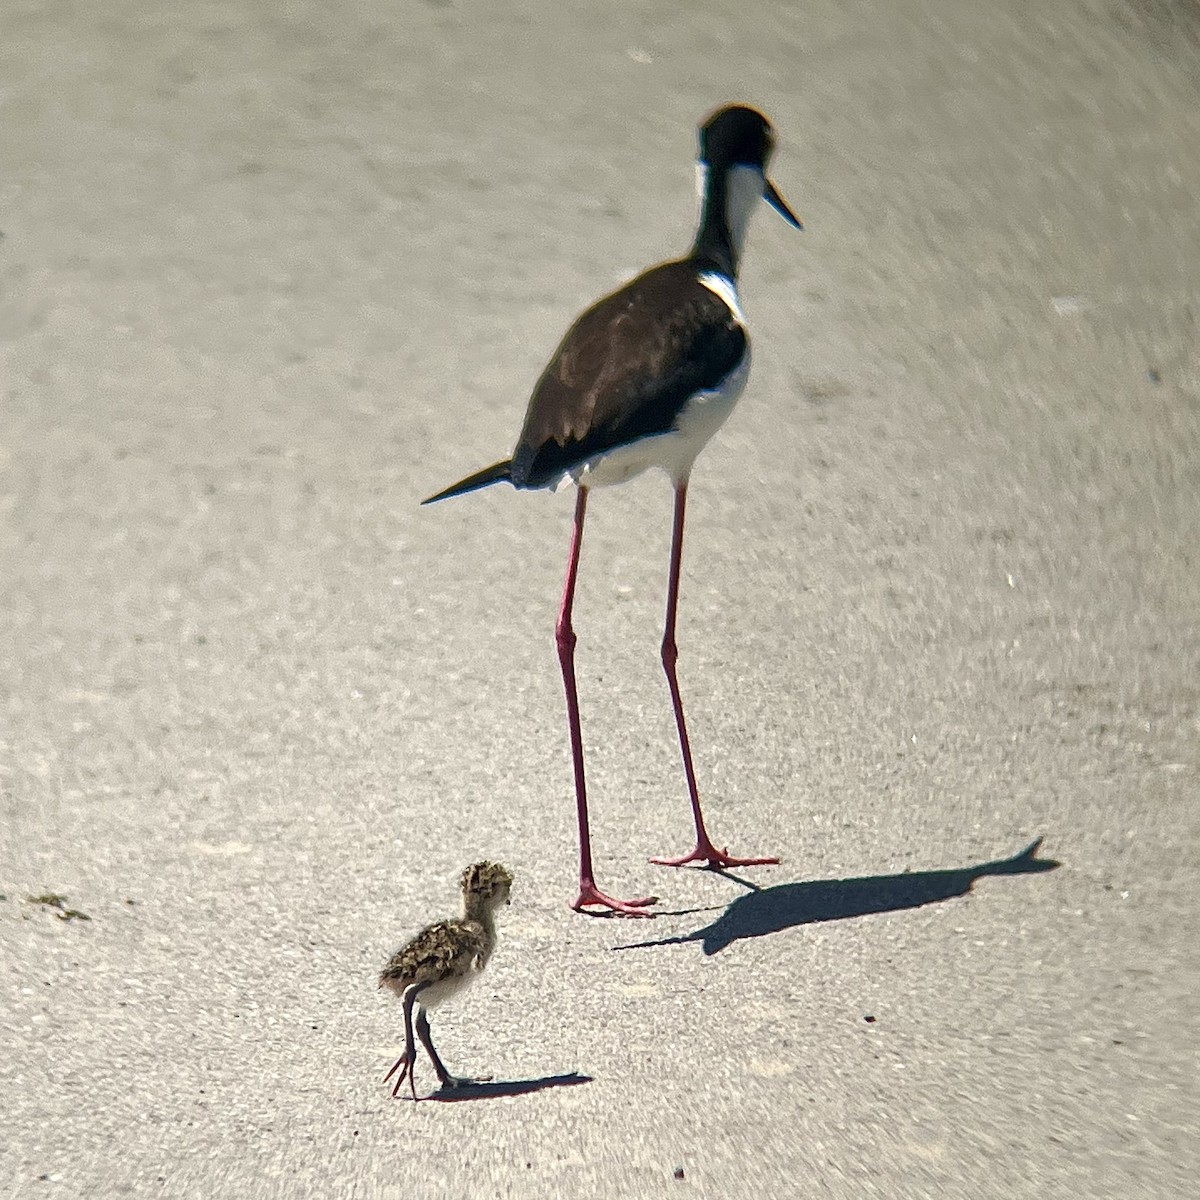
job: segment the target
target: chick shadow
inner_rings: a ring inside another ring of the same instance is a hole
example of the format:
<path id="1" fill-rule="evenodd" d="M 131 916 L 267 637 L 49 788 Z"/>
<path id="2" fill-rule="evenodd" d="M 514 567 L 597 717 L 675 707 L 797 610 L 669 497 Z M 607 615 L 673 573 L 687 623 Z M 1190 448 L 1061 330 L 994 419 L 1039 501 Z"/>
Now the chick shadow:
<path id="1" fill-rule="evenodd" d="M 452 1088 L 444 1087 L 428 1096 L 429 1100 L 447 1103 L 524 1095 L 552 1088 L 575 1086 L 591 1082 L 593 1077 L 575 1072 L 532 1079 L 488 1082 L 478 1081 Z"/>
<path id="2" fill-rule="evenodd" d="M 734 901 L 713 923 L 686 935 L 613 947 L 620 950 L 699 942 L 705 955 L 715 955 L 740 939 L 763 936 L 805 924 L 845 919 L 919 907 L 966 895 L 980 877 L 1037 873 L 1054 870 L 1061 865 L 1057 860 L 1036 858 L 1043 839 L 1039 838 L 1011 858 L 961 868 L 827 881 L 797 882 L 762 888 L 725 871 L 718 871 L 750 890 Z"/>

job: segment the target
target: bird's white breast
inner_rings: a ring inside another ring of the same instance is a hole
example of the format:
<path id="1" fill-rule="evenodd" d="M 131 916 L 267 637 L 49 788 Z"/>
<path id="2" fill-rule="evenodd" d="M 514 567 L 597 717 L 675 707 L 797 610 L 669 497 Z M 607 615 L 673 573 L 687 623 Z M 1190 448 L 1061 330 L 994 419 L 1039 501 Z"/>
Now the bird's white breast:
<path id="1" fill-rule="evenodd" d="M 461 974 L 457 974 L 427 985 L 421 989 L 418 996 L 419 1004 L 428 1009 L 434 1008 L 463 990 L 473 982 L 479 971 L 473 968 Z"/>

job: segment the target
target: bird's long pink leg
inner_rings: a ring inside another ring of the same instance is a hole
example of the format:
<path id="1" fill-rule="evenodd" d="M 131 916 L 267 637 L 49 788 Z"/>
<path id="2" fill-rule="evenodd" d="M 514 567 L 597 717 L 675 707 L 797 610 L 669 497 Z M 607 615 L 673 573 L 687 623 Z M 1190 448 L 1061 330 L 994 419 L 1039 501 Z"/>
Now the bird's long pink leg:
<path id="1" fill-rule="evenodd" d="M 574 664 L 574 651 L 577 639 L 572 626 L 571 619 L 587 498 L 587 489 L 581 485 L 578 490 L 569 560 L 561 608 L 556 628 L 556 640 L 565 688 L 573 760 L 580 844 L 580 893 L 572 907 L 578 911 L 597 906 L 610 912 L 630 916 L 652 916 L 643 909 L 657 900 L 654 896 L 628 901 L 617 900 L 599 891 L 594 880 L 579 711 Z"/>
<path id="2" fill-rule="evenodd" d="M 696 831 L 697 844 L 691 852 L 677 858 L 655 858 L 650 861 L 661 865 L 681 866 L 694 862 L 704 862 L 711 868 L 774 864 L 780 861 L 775 857 L 738 858 L 714 847 L 705 828 L 676 671 L 678 652 L 675 637 L 677 604 L 679 588 L 687 488 L 686 480 L 676 486 L 666 617 L 661 655 L 671 694 Z"/>
<path id="3" fill-rule="evenodd" d="M 393 1098 L 397 1097 L 404 1080 L 408 1079 L 413 1100 L 417 1100 L 415 1088 L 415 1060 L 416 1056 L 413 1029 L 412 1011 L 421 987 L 412 985 L 404 994 L 403 1009 L 405 1024 L 405 1048 L 403 1054 L 398 1058 L 384 1078 L 385 1083 L 399 1070 L 399 1074 L 392 1091 Z"/>

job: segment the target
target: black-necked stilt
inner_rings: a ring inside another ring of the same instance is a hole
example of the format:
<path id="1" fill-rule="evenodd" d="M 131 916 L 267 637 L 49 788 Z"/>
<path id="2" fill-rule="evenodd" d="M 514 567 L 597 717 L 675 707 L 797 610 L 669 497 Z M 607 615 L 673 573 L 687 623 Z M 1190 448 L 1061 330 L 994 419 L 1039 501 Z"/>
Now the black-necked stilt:
<path id="1" fill-rule="evenodd" d="M 395 1098 L 407 1077 L 415 1101 L 416 1097 L 414 1071 L 416 1054 L 413 1032 L 413 1006 L 417 1006 L 416 1030 L 445 1089 L 465 1087 L 488 1080 L 451 1076 L 442 1062 L 431 1040 L 427 1011 L 462 990 L 488 963 L 496 944 L 495 910 L 508 902 L 513 877 L 501 864 L 484 861 L 466 868 L 459 879 L 463 897 L 463 917 L 430 924 L 391 957 L 379 976 L 379 988 L 388 988 L 404 1000 L 405 1049 L 384 1078 L 385 1083 L 399 1070 L 392 1094 Z"/>
<path id="2" fill-rule="evenodd" d="M 774 142 L 771 124 L 756 110 L 735 104 L 716 111 L 699 129 L 698 174 L 701 210 L 696 239 L 687 257 L 655 266 L 586 310 L 568 331 L 535 387 L 513 457 L 489 467 L 426 499 L 427 504 L 503 481 L 523 489 L 559 487 L 573 481 L 578 489 L 568 567 L 556 636 L 567 701 L 580 833 L 580 892 L 573 908 L 597 907 L 641 917 L 654 897 L 621 902 L 599 891 L 594 881 L 574 661 L 575 636 L 571 614 L 589 488 L 620 483 L 652 466 L 663 468 L 674 485 L 675 503 L 662 660 L 670 688 L 696 831 L 696 848 L 680 858 L 652 860 L 669 866 L 702 861 L 711 866 L 743 866 L 778 862 L 775 858 L 737 858 L 716 849 L 705 830 L 676 673 L 676 615 L 687 488 L 693 461 L 731 411 L 746 382 L 750 362 L 749 339 L 736 288 L 737 272 L 751 211 L 763 198 L 795 228 L 803 228 L 765 173 Z"/>

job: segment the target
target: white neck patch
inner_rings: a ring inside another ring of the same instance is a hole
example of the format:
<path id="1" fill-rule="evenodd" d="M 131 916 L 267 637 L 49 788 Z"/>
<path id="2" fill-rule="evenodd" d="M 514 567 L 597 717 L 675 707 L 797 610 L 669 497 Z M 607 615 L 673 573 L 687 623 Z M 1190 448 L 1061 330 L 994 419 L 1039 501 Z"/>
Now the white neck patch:
<path id="1" fill-rule="evenodd" d="M 751 213 L 762 199 L 765 183 L 763 171 L 756 167 L 738 165 L 730 169 L 726 176 L 726 216 L 733 249 L 738 262 L 741 258 Z"/>
<path id="2" fill-rule="evenodd" d="M 735 285 L 733 281 L 723 274 L 713 271 L 701 272 L 697 280 L 706 288 L 722 299 L 728 306 L 739 324 L 746 325 L 744 313 L 741 309 Z"/>
<path id="3" fill-rule="evenodd" d="M 726 219 L 732 247 L 736 260 L 740 262 L 751 214 L 763 197 L 765 180 L 762 170 L 754 166 L 738 165 L 729 169 L 726 175 Z M 696 162 L 696 180 L 698 196 L 702 207 L 709 178 L 709 166 L 703 162 Z"/>

